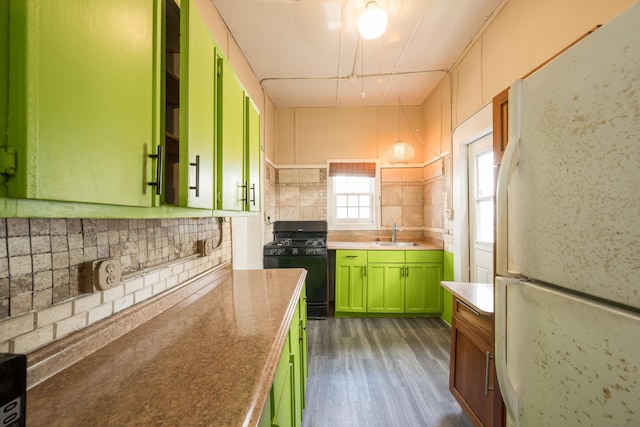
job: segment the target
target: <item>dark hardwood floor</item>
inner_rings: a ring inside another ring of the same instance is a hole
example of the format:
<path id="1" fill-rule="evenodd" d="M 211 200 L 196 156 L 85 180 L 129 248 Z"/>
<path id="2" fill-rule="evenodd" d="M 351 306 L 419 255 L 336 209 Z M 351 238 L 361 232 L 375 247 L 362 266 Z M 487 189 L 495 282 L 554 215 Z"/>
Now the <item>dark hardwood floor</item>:
<path id="1" fill-rule="evenodd" d="M 327 320 L 308 320 L 309 361 L 309 375 L 303 427 L 414 427 L 473 427 L 448 389 L 450 338 L 450 329 L 442 320 L 433 318 L 379 318 L 345 319 L 328 318 Z"/>

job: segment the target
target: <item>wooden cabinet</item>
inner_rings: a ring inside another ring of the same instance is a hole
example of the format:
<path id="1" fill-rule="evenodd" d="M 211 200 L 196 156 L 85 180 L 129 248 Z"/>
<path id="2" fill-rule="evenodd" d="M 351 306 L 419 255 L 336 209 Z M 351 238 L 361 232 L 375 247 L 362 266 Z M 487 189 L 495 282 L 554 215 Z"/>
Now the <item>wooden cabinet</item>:
<path id="1" fill-rule="evenodd" d="M 270 393 L 264 408 L 258 426 L 263 427 L 298 427 L 302 425 L 302 414 L 305 400 L 308 363 L 307 358 L 306 299 L 306 290 L 304 286 L 293 317 L 275 374 Z"/>
<path id="2" fill-rule="evenodd" d="M 454 296 L 452 309 L 453 315 L 451 334 L 450 372 L 449 389 L 476 427 L 499 427 L 503 425 L 502 406 L 502 399 L 497 384 L 493 347 L 493 315 L 486 315 L 480 313 L 468 304 Z"/>
<path id="3" fill-rule="evenodd" d="M 494 97 L 492 106 L 493 128 L 493 145 L 494 165 L 499 167 L 508 142 L 508 96 L 509 88 L 507 88 Z"/>
<path id="4" fill-rule="evenodd" d="M 367 310 L 367 251 L 359 250 L 336 250 L 335 281 L 335 311 L 347 313 L 365 313 Z"/>
<path id="5" fill-rule="evenodd" d="M 442 312 L 443 297 L 440 283 L 443 273 L 443 251 L 427 251 L 379 250 L 374 251 L 338 250 L 336 254 L 335 273 L 335 311 L 337 316 L 361 315 L 369 313 L 377 315 L 391 314 L 396 315 L 421 315 L 438 314 Z"/>
<path id="6" fill-rule="evenodd" d="M 15 164 L 15 169 L 1 171 L 8 183 L 1 195 L 13 198 L 81 202 L 85 203 L 148 207 L 153 205 L 155 192 L 147 185 L 153 175 L 154 162 L 147 157 L 161 141 L 153 130 L 160 107 L 154 91 L 159 58 L 157 3 L 146 0 L 114 0 L 106 1 L 60 0 L 38 1 L 10 1 L 9 12 L 9 77 L 8 144 L 12 149 L 3 153 L 3 163 Z"/>

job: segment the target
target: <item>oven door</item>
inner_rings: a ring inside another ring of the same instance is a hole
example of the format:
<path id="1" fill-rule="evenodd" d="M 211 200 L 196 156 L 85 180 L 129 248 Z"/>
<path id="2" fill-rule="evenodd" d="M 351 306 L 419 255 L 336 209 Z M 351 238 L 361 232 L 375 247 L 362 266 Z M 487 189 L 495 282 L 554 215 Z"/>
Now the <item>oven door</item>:
<path id="1" fill-rule="evenodd" d="M 326 318 L 328 308 L 327 277 L 327 260 L 326 256 L 264 256 L 264 268 L 303 268 L 307 269 L 306 286 L 308 317 L 317 318 Z"/>

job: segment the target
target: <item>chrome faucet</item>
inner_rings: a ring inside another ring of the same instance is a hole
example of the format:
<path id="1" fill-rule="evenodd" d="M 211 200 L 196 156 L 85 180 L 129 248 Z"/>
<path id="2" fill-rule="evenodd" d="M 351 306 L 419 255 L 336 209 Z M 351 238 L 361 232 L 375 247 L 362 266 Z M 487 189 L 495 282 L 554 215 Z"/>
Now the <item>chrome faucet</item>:
<path id="1" fill-rule="evenodd" d="M 396 242 L 396 232 L 399 231 L 403 231 L 403 229 L 401 228 L 397 228 L 395 220 L 392 224 L 391 231 L 391 242 L 394 243 Z"/>

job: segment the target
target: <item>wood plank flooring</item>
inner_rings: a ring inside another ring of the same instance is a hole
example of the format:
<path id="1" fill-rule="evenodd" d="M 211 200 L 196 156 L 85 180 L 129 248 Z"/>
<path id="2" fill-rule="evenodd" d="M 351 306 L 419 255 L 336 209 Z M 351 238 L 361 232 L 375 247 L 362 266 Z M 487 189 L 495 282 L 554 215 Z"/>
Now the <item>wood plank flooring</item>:
<path id="1" fill-rule="evenodd" d="M 442 320 L 433 318 L 373 318 L 351 319 L 329 318 L 325 320 L 308 320 L 309 364 L 309 375 L 303 427 L 473 427 L 448 389 L 450 338 L 450 329 Z"/>

